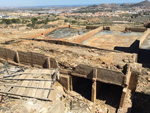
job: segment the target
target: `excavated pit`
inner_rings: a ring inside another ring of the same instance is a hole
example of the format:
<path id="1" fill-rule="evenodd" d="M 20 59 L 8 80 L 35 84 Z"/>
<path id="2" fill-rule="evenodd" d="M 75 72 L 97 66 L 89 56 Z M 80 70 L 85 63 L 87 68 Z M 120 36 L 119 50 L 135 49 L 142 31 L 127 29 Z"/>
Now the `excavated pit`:
<path id="1" fill-rule="evenodd" d="M 116 111 L 119 107 L 121 97 L 123 88 L 120 86 L 109 84 L 104 83 L 100 82 L 97 82 L 97 100 L 105 102 L 105 104 L 106 104 L 116 109 Z"/>
<path id="2" fill-rule="evenodd" d="M 45 35 L 48 37 L 50 37 L 54 39 L 56 38 L 57 39 L 68 37 L 70 37 L 78 35 L 82 35 L 86 32 L 88 31 L 85 29 L 80 29 L 66 28 L 59 28 Z"/>
<path id="3" fill-rule="evenodd" d="M 72 79 L 72 86 L 74 91 L 80 94 L 84 97 L 89 100 L 91 100 L 92 85 L 93 81 L 92 83 L 92 80 L 80 77 L 73 76 Z"/>

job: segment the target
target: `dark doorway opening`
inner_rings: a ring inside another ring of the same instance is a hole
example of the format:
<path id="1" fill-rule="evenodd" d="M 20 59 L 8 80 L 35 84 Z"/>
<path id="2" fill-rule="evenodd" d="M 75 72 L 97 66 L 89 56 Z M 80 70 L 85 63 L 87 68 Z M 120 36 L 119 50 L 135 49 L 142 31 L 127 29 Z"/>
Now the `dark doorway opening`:
<path id="1" fill-rule="evenodd" d="M 120 86 L 115 85 L 111 84 L 101 83 L 102 82 L 97 82 L 97 99 L 102 100 L 107 102 L 105 104 L 109 105 L 115 108 L 116 108 L 116 111 L 119 107 L 120 101 L 122 93 L 123 88 Z"/>
<path id="2" fill-rule="evenodd" d="M 72 76 L 74 77 L 72 77 L 72 82 L 73 90 L 80 94 L 84 97 L 89 100 L 91 100 L 92 85 L 93 82 L 91 82 L 93 81 L 85 78 Z"/>

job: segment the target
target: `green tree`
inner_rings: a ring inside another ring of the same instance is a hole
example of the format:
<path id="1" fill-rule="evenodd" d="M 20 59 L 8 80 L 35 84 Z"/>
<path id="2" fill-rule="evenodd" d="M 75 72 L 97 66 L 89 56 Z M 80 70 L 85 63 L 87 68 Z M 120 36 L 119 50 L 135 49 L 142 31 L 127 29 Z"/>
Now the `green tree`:
<path id="1" fill-rule="evenodd" d="M 68 22 L 67 18 L 66 20 L 65 18 L 64 22 Z"/>
<path id="2" fill-rule="evenodd" d="M 73 24 L 77 23 L 78 22 L 73 20 L 72 23 Z"/>
<path id="3" fill-rule="evenodd" d="M 11 19 L 12 23 L 20 23 L 20 20 L 18 19 L 12 19 L 12 21 Z"/>

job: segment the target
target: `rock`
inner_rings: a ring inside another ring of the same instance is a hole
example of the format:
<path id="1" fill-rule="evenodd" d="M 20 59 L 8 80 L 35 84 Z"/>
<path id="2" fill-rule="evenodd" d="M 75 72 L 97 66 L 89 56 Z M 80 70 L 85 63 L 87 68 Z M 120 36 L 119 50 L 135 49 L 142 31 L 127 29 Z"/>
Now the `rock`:
<path id="1" fill-rule="evenodd" d="M 146 78 L 149 83 L 150 81 L 150 77 L 148 77 Z"/>
<path id="2" fill-rule="evenodd" d="M 150 77 L 150 71 L 149 71 L 147 73 Z"/>

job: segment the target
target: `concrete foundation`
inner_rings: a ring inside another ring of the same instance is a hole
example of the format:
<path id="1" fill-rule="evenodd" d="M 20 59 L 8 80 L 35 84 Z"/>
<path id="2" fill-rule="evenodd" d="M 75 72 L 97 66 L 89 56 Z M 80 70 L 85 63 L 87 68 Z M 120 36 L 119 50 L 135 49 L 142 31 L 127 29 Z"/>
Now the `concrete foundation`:
<path id="1" fill-rule="evenodd" d="M 98 97 L 99 94 L 103 93 L 103 90 L 101 90 L 101 87 L 109 86 L 113 85 L 114 87 L 112 88 L 116 89 L 119 89 L 119 92 L 121 88 L 126 88 L 128 89 L 130 81 L 129 77 L 130 73 L 130 71 L 126 70 L 124 71 L 128 73 L 124 73 L 120 71 L 118 71 L 96 67 L 95 65 L 95 67 L 88 65 L 83 64 L 81 63 L 73 68 L 72 70 L 66 69 L 65 71 L 62 69 L 60 69 L 61 74 L 59 82 L 68 90 L 73 90 L 79 93 L 86 98 L 94 102 Z M 19 65 L 23 65 L 35 67 L 46 68 L 60 68 L 58 64 L 61 63 L 54 58 L 47 56 L 44 54 L 34 52 L 16 51 L 11 50 L 0 47 L 0 58 L 4 60 L 5 61 L 13 63 Z M 124 108 L 124 100 L 125 96 L 124 92 L 122 92 L 122 96 L 120 104 L 120 107 Z M 8 52 L 9 53 L 13 54 L 9 56 Z M 112 89 L 111 91 L 108 93 L 112 93 Z M 132 84 L 133 86 L 135 85 L 133 84 Z M 105 51 L 108 52 L 110 51 Z"/>

